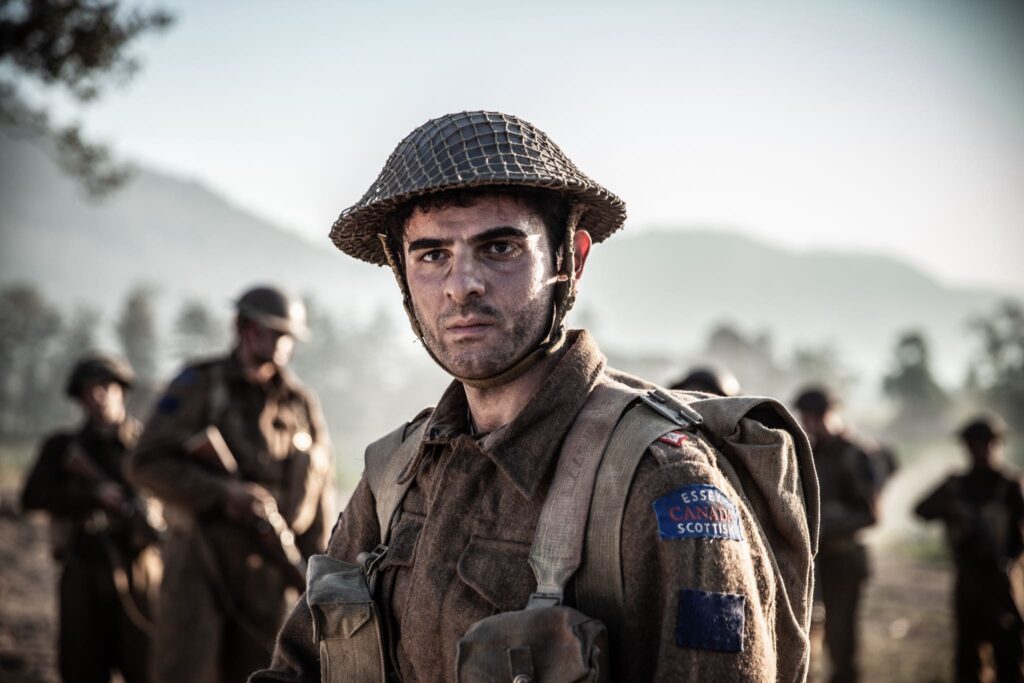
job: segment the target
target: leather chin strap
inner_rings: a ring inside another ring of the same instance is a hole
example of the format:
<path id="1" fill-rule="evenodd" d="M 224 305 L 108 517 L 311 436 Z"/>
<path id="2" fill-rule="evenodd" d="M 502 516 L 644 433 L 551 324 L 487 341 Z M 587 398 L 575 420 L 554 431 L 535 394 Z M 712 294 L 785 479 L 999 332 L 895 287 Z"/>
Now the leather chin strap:
<path id="1" fill-rule="evenodd" d="M 551 323 L 548 333 L 539 345 L 509 367 L 494 375 L 484 378 L 472 378 L 460 377 L 443 364 L 424 341 L 421 327 L 415 313 L 401 260 L 394 252 L 386 234 L 378 234 L 387 260 L 402 293 L 404 308 L 414 333 L 421 342 L 429 355 L 444 371 L 467 386 L 480 389 L 497 387 L 517 379 L 542 360 L 552 355 L 563 346 L 566 336 L 564 320 L 574 303 L 576 295 L 575 280 L 575 256 L 574 237 L 579 220 L 587 207 L 579 203 L 573 203 L 567 219 L 564 238 L 556 259 L 556 282 Z"/>

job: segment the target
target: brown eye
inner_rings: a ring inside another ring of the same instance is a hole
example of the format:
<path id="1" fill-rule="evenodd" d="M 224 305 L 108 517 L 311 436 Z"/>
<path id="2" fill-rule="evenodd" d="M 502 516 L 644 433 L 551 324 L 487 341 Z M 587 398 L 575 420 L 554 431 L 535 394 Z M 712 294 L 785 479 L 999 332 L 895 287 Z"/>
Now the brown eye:
<path id="1" fill-rule="evenodd" d="M 493 242 L 487 245 L 487 252 L 497 256 L 512 256 L 518 252 L 518 247 L 514 243 L 506 241 L 501 241 L 497 242 Z"/>

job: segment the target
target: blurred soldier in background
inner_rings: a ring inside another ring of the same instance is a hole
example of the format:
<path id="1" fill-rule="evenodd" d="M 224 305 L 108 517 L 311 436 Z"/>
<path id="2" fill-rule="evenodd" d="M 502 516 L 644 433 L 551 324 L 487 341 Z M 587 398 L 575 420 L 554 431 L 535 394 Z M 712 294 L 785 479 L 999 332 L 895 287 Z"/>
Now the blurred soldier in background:
<path id="1" fill-rule="evenodd" d="M 698 366 L 691 369 L 685 377 L 671 386 L 671 390 L 679 390 L 701 392 L 726 397 L 738 396 L 741 392 L 739 381 L 733 373 L 726 368 L 719 366 Z"/>
<path id="2" fill-rule="evenodd" d="M 164 552 L 166 565 L 154 641 L 154 671 L 157 682 L 200 681 L 242 682 L 254 670 L 269 663 L 275 634 L 288 608 L 288 588 L 304 586 L 304 559 L 325 548 L 333 512 L 333 461 L 327 432 L 316 397 L 287 371 L 297 337 L 306 335 L 305 306 L 275 287 L 255 287 L 237 300 L 236 345 L 227 357 L 187 366 L 166 390 L 150 418 L 132 460 L 131 477 L 165 501 L 170 534 Z"/>
<path id="3" fill-rule="evenodd" d="M 59 667 L 63 681 L 108 681 L 117 669 L 127 683 L 147 681 L 149 596 L 160 567 L 154 550 L 146 550 L 157 540 L 144 505 L 124 476 L 127 451 L 135 445 L 140 424 L 126 414 L 124 392 L 132 386 L 133 372 L 125 361 L 111 356 L 97 355 L 80 360 L 72 370 L 65 393 L 80 405 L 86 421 L 76 432 L 60 432 L 47 439 L 27 479 L 21 500 L 25 510 L 45 510 L 52 515 L 55 558 L 63 564 L 59 592 Z"/>
<path id="4" fill-rule="evenodd" d="M 857 621 L 863 585 L 869 575 L 869 560 L 866 546 L 857 538 L 860 530 L 875 524 L 878 518 L 878 499 L 882 486 L 895 470 L 895 461 L 890 453 L 853 436 L 844 426 L 835 399 L 822 387 L 807 387 L 798 395 L 795 404 L 812 447 L 819 480 L 821 504 L 821 519 L 818 555 L 816 561 L 816 597 L 825 610 L 824 638 L 831 662 L 831 682 L 840 683 L 860 680 L 856 659 L 858 642 Z"/>
<path id="5" fill-rule="evenodd" d="M 954 612 L 956 623 L 955 669 L 957 682 L 983 680 L 979 650 L 986 642 L 992 647 L 998 682 L 1024 682 L 1022 637 L 1024 629 L 1020 607 L 1022 583 L 1020 559 L 1024 546 L 1024 501 L 1018 476 L 1001 468 L 999 450 L 1006 429 L 997 417 L 981 416 L 967 423 L 959 433 L 970 460 L 970 469 L 965 473 L 951 476 L 919 503 L 915 511 L 922 519 L 943 521 L 957 570 L 954 592 Z"/>

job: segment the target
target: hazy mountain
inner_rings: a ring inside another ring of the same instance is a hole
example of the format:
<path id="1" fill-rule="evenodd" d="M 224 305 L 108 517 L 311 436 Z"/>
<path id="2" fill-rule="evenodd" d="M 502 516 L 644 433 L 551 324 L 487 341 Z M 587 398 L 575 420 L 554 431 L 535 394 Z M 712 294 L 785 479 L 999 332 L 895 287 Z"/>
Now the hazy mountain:
<path id="1" fill-rule="evenodd" d="M 391 280 L 390 272 L 357 263 L 338 254 L 332 247 L 314 245 L 234 205 L 201 184 L 140 168 L 128 187 L 101 204 L 84 201 L 74 182 L 61 175 L 39 146 L 25 141 L 13 141 L 0 135 L 0 156 L 3 160 L 0 181 L 0 272 L 3 281 L 28 280 L 37 283 L 50 296 L 61 302 L 84 302 L 107 311 L 118 305 L 125 290 L 138 281 L 157 285 L 168 302 L 192 295 L 224 306 L 247 285 L 259 281 L 276 282 L 298 291 L 309 291 L 350 307 L 371 292 L 380 297 Z"/>
<path id="2" fill-rule="evenodd" d="M 970 348 L 964 321 L 991 305 L 998 293 L 951 288 L 896 259 L 877 255 L 822 252 L 798 252 L 777 248 L 741 235 L 706 230 L 626 231 L 593 251 L 578 306 L 605 345 L 682 355 L 700 348 L 711 324 L 727 320 L 747 332 L 770 330 L 781 353 L 796 345 L 833 340 L 850 363 L 876 372 L 889 357 L 896 333 L 909 327 L 924 328 L 947 375 L 957 377 Z M 325 238 L 318 247 L 228 202 L 201 184 L 142 169 L 132 184 L 103 204 L 88 204 L 37 145 L 0 137 L 0 281 L 29 280 L 62 304 L 87 303 L 112 313 L 128 287 L 143 280 L 160 286 L 165 311 L 186 296 L 197 296 L 222 307 L 250 282 L 273 281 L 313 295 L 336 311 L 365 310 L 386 301 L 397 319 L 401 314 L 390 272 L 342 257 Z"/>

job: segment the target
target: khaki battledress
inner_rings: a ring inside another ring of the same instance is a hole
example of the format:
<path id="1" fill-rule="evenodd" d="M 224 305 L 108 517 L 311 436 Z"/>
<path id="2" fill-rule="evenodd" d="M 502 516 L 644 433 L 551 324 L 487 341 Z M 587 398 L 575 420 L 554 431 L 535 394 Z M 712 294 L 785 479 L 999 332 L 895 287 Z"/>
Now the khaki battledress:
<path id="1" fill-rule="evenodd" d="M 764 440 L 760 471 L 740 474 L 702 439 L 673 436 L 651 445 L 635 474 L 621 532 L 628 630 L 610 650 L 614 681 L 797 681 L 806 677 L 813 542 L 805 509 L 805 483 L 810 489 L 816 511 L 816 483 L 802 481 L 788 432 L 750 425 L 751 438 Z M 454 681 L 457 643 L 473 623 L 498 612 L 522 609 L 537 585 L 527 559 L 561 445 L 590 392 L 604 372 L 604 359 L 587 332 L 570 332 L 567 350 L 535 397 L 511 423 L 489 434 L 470 434 L 466 396 L 461 383 L 452 383 L 429 418 L 414 480 L 394 523 L 389 550 L 381 561 L 378 600 L 385 614 L 388 664 L 402 681 Z M 282 629 L 271 669 L 253 676 L 253 682 L 321 680 L 308 606 L 301 600 Z M 380 543 L 380 532 L 373 495 L 364 477 L 338 521 L 328 553 L 348 562 Z M 711 486 L 737 510 L 741 538 L 690 536 L 659 524 L 656 501 L 664 514 L 684 525 L 694 521 L 686 515 L 708 509 L 684 503 L 682 495 Z M 765 534 L 790 560 L 777 568 Z"/>
<path id="2" fill-rule="evenodd" d="M 956 627 L 955 670 L 957 683 L 989 680 L 982 672 L 981 647 L 986 644 L 991 645 L 997 680 L 1003 683 L 1024 682 L 1024 625 L 1019 604 L 1023 586 L 1020 561 L 1024 548 L 1024 498 L 1019 477 L 999 469 L 975 468 L 966 473 L 950 477 L 918 504 L 915 512 L 924 519 L 944 521 L 956 568 L 953 602 Z"/>
<path id="3" fill-rule="evenodd" d="M 148 571 L 152 558 L 144 556 L 145 546 L 154 539 L 146 534 L 145 519 L 128 519 L 102 512 L 97 495 L 97 483 L 69 471 L 66 460 L 73 445 L 79 447 L 104 477 L 122 486 L 128 499 L 135 494 L 123 471 L 128 451 L 135 443 L 140 428 L 131 418 L 115 430 L 99 430 L 87 424 L 75 433 L 61 433 L 48 437 L 26 481 L 21 501 L 24 509 L 49 511 L 54 529 L 56 559 L 62 564 L 59 588 L 59 627 L 58 660 L 63 682 L 109 681 L 114 670 L 119 670 L 127 683 L 147 682 L 149 642 L 144 620 L 151 616 L 149 596 L 155 576 Z M 115 582 L 114 571 L 122 569 L 129 586 L 121 596 Z M 136 508 L 131 514 L 145 514 Z"/>
<path id="4" fill-rule="evenodd" d="M 831 663 L 831 682 L 848 683 L 859 680 L 859 669 L 857 663 L 858 639 L 858 614 L 864 586 L 870 572 L 868 550 L 858 538 L 859 531 L 876 523 L 877 479 L 868 447 L 857 442 L 845 434 L 838 434 L 817 445 L 813 451 L 819 480 L 822 509 L 819 552 L 816 562 L 816 590 L 825 610 L 824 638 Z"/>
<path id="5" fill-rule="evenodd" d="M 273 638 L 287 611 L 287 586 L 280 568 L 267 562 L 252 531 L 227 520 L 222 512 L 227 476 L 211 471 L 187 455 L 183 444 L 211 424 L 218 428 L 239 465 L 238 478 L 260 484 L 273 495 L 304 556 L 323 550 L 327 540 L 333 493 L 333 463 L 327 431 L 314 395 L 283 370 L 264 388 L 248 383 L 235 355 L 222 359 L 187 367 L 166 389 L 146 427 L 132 461 L 131 477 L 166 502 L 170 533 L 164 552 L 166 564 L 154 641 L 155 679 L 158 683 L 241 681 L 270 660 Z"/>

